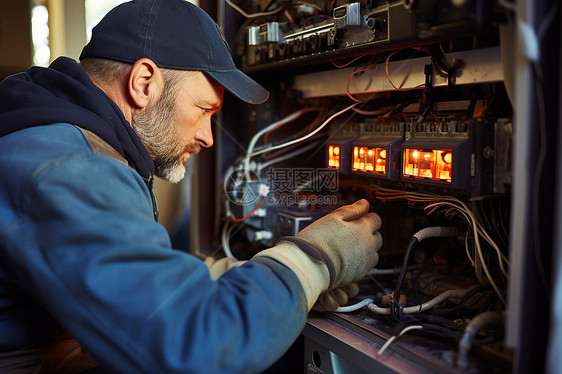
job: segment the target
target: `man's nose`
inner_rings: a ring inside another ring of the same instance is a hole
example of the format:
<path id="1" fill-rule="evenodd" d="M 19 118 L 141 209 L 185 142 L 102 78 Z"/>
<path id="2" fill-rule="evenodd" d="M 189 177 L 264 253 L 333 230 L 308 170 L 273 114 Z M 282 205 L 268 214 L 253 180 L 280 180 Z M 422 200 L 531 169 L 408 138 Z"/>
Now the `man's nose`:
<path id="1" fill-rule="evenodd" d="M 201 146 L 207 148 L 211 147 L 214 143 L 212 132 L 211 120 L 208 120 L 203 124 L 199 127 L 195 135 L 195 140 L 199 142 Z"/>

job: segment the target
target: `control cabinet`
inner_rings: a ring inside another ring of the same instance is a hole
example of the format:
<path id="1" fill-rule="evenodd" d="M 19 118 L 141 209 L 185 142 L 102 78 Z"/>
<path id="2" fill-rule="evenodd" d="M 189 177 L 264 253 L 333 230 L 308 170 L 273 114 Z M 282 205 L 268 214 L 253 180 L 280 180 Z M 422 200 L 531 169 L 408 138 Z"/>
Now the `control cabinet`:
<path id="1" fill-rule="evenodd" d="M 551 62 L 518 60 L 516 25 L 524 16 L 525 2 L 517 7 L 507 1 L 401 0 L 376 1 L 312 0 L 308 2 L 289 0 L 229 0 L 219 5 L 223 29 L 237 64 L 272 93 L 268 101 L 258 106 L 240 105 L 227 96 L 217 122 L 216 199 L 220 204 L 214 232 L 219 239 L 213 246 L 223 255 L 244 259 L 303 228 L 339 206 L 365 198 L 382 218 L 383 243 L 378 264 L 359 285 L 360 292 L 341 311 L 326 313 L 311 312 L 304 334 L 302 373 L 433 372 L 437 373 L 524 372 L 532 367 L 543 369 L 547 338 L 548 304 L 537 300 L 547 296 L 540 278 L 548 277 L 552 230 L 536 225 L 554 214 L 545 212 L 548 198 L 540 193 L 553 194 L 555 174 L 543 174 L 556 166 L 555 148 L 544 148 L 555 141 L 541 134 L 556 134 L 557 113 L 545 111 L 541 91 L 559 84 L 557 79 L 538 87 L 536 73 L 556 72 L 558 78 L 559 55 Z M 544 26 L 546 38 L 558 45 L 557 26 Z M 522 306 L 531 286 L 536 294 L 530 297 L 536 304 Z M 513 74 L 512 64 L 529 75 L 527 80 Z M 552 3 L 546 2 L 536 9 L 544 12 Z M 542 342 L 533 345 L 526 337 Z M 528 94 L 515 94 L 517 88 Z M 534 266 L 526 263 L 533 256 Z"/>

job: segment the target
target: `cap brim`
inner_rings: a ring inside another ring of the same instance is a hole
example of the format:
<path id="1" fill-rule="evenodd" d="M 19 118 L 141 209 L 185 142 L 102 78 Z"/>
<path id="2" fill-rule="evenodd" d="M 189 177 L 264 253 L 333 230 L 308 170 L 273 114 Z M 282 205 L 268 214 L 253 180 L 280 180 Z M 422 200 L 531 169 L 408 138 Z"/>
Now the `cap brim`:
<path id="1" fill-rule="evenodd" d="M 228 91 L 240 99 L 251 104 L 260 104 L 266 101 L 269 96 L 269 92 L 249 77 L 236 68 L 228 71 L 204 71 L 208 75 L 221 85 Z"/>

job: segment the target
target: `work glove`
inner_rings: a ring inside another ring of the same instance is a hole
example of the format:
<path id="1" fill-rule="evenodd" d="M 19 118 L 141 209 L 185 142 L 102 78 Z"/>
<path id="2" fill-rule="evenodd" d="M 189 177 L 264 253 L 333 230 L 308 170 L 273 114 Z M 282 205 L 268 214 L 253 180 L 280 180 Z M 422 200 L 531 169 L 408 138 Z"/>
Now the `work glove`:
<path id="1" fill-rule="evenodd" d="M 381 226 L 381 219 L 377 214 L 368 212 L 369 204 L 367 200 L 363 199 L 353 204 L 341 207 L 311 224 L 293 237 L 282 237 L 274 247 L 260 252 L 255 256 L 264 256 L 272 258 L 286 266 L 293 271 L 301 283 L 307 299 L 308 311 L 314 305 L 319 295 L 327 291 L 346 286 L 353 282 L 361 280 L 378 262 L 378 251 L 382 244 L 382 237 L 378 231 Z"/>
<path id="2" fill-rule="evenodd" d="M 339 307 L 347 305 L 348 301 L 359 294 L 359 286 L 357 282 L 353 282 L 345 286 L 336 288 L 332 290 L 322 293 L 318 298 L 312 309 L 319 312 L 332 311 L 336 311 Z"/>
<path id="3" fill-rule="evenodd" d="M 232 258 L 228 257 L 221 258 L 217 260 L 213 256 L 209 256 L 203 261 L 208 268 L 212 279 L 216 280 L 223 274 L 232 267 L 239 266 L 245 263 L 246 261 L 237 260 Z"/>

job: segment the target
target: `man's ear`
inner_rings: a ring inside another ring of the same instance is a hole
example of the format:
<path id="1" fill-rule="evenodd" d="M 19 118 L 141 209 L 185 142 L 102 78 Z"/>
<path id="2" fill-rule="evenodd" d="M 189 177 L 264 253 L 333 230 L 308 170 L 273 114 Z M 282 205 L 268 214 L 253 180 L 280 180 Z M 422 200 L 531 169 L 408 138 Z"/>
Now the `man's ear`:
<path id="1" fill-rule="evenodd" d="M 130 71 L 128 83 L 128 91 L 131 98 L 138 108 L 144 108 L 148 106 L 151 101 L 156 101 L 160 96 L 164 88 L 164 81 L 163 76 L 160 70 L 153 61 L 147 58 L 143 58 L 136 61 L 133 65 Z"/>

